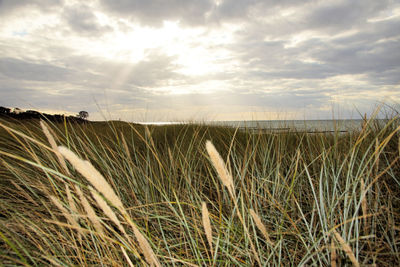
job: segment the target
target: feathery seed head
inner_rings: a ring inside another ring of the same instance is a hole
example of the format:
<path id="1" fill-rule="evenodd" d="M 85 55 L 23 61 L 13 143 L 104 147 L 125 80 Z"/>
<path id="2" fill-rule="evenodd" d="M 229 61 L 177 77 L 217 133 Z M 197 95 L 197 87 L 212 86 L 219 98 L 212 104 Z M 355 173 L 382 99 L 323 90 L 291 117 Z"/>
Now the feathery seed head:
<path id="1" fill-rule="evenodd" d="M 206 149 L 210 157 L 211 161 L 215 168 L 222 182 L 228 189 L 231 195 L 233 196 L 233 179 L 224 162 L 220 155 L 211 141 L 207 140 L 206 145 Z"/>
<path id="2" fill-rule="evenodd" d="M 63 215 L 72 226 L 77 229 L 79 236 L 79 237 L 84 234 L 83 233 L 81 230 L 81 228 L 76 220 L 71 215 L 58 199 L 55 196 L 51 195 L 49 197 L 50 199 L 57 207 L 62 213 Z"/>
<path id="3" fill-rule="evenodd" d="M 67 148 L 59 145 L 58 150 L 76 169 L 80 173 L 100 192 L 115 206 L 122 212 L 125 210 L 121 201 L 112 188 L 102 175 L 96 170 L 90 162 L 80 159 L 77 155 Z"/>
<path id="4" fill-rule="evenodd" d="M 209 214 L 206 203 L 204 202 L 202 202 L 202 216 L 203 226 L 205 230 L 206 237 L 210 246 L 211 254 L 213 254 L 212 237 L 212 230 L 210 222 Z"/>
<path id="5" fill-rule="evenodd" d="M 250 209 L 250 213 L 258 229 L 260 230 L 267 242 L 273 245 L 273 243 L 270 239 L 269 235 L 265 227 L 257 213 L 252 209 Z"/>
<path id="6" fill-rule="evenodd" d="M 62 167 L 66 172 L 69 176 L 70 173 L 65 162 L 64 158 L 63 158 L 58 150 L 57 145 L 54 138 L 51 134 L 45 122 L 41 120 L 40 119 L 40 124 L 43 131 L 51 146 L 55 153 L 58 160 Z"/>
<path id="7" fill-rule="evenodd" d="M 154 266 L 161 267 L 161 265 L 158 260 L 154 253 L 154 252 L 147 240 L 139 230 L 135 224 L 131 223 L 132 229 L 133 227 L 134 234 L 145 257 L 147 262 L 150 266 Z"/>
<path id="8" fill-rule="evenodd" d="M 93 197 L 96 201 L 98 205 L 103 211 L 108 218 L 114 223 L 115 223 L 120 231 L 126 235 L 126 233 L 122 225 L 118 219 L 116 215 L 111 208 L 101 196 L 91 187 L 89 187 L 90 190 Z"/>
<path id="9" fill-rule="evenodd" d="M 360 265 L 355 256 L 351 248 L 337 231 L 334 228 L 333 232 L 335 237 L 339 243 L 341 247 L 346 254 L 349 258 L 353 264 L 354 266 L 359 267 Z"/>

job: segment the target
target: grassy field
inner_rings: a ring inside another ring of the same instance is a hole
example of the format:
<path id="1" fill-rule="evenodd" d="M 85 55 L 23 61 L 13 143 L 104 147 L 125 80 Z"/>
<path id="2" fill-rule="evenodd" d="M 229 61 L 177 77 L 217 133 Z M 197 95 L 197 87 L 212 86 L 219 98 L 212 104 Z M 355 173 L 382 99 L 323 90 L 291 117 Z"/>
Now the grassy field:
<path id="1" fill-rule="evenodd" d="M 395 118 L 382 125 L 369 121 L 361 131 L 344 134 L 268 133 L 192 124 L 148 127 L 119 122 L 76 124 L 51 124 L 40 126 L 39 121 L 19 122 L 1 121 L 0 136 L 0 264 L 7 266 L 17 265 L 36 266 L 48 265 L 57 266 L 135 266 L 140 265 L 167 266 L 277 266 L 283 265 L 342 266 L 347 265 L 394 266 L 400 264 L 400 166 L 399 121 Z"/>

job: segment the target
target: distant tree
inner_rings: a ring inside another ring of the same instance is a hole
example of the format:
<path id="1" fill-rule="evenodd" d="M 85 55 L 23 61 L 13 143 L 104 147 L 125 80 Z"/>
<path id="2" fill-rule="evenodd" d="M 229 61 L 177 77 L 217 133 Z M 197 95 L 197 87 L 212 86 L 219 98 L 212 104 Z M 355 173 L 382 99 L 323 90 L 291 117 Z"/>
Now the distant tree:
<path id="1" fill-rule="evenodd" d="M 87 119 L 89 117 L 89 113 L 86 111 L 80 111 L 78 115 L 78 118 L 83 119 Z"/>
<path id="2" fill-rule="evenodd" d="M 3 114 L 8 114 L 12 111 L 11 110 L 10 108 L 0 107 L 0 113 Z"/>

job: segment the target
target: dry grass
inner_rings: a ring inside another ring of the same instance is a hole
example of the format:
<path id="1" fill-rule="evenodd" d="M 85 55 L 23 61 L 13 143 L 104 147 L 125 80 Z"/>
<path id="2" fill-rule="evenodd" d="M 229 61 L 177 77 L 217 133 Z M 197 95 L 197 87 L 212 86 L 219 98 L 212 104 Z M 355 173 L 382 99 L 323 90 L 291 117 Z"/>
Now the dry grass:
<path id="1" fill-rule="evenodd" d="M 127 235 L 125 230 L 117 216 L 111 208 L 98 193 L 94 189 L 90 187 L 90 191 L 93 197 L 106 216 L 112 221 L 125 236 Z"/>
<path id="2" fill-rule="evenodd" d="M 348 244 L 336 230 L 333 230 L 333 233 L 336 239 L 340 245 L 341 249 L 343 250 L 350 260 L 355 267 L 359 267 L 360 265 L 353 252 L 350 245 Z"/>
<path id="3" fill-rule="evenodd" d="M 139 230 L 135 224 L 130 221 L 130 224 L 134 232 L 134 234 L 145 257 L 147 262 L 150 266 L 155 266 L 160 267 L 161 265 L 156 256 L 153 250 L 147 240 L 144 236 Z"/>
<path id="4" fill-rule="evenodd" d="M 209 212 L 207 208 L 207 206 L 205 202 L 202 202 L 202 219 L 203 225 L 205 232 L 207 240 L 209 244 L 211 255 L 213 254 L 212 235 L 212 230 L 209 216 Z"/>
<path id="5" fill-rule="evenodd" d="M 88 218 L 92 223 L 96 231 L 96 233 L 100 235 L 100 236 L 104 236 L 104 231 L 102 226 L 100 220 L 96 214 L 94 210 L 86 198 L 81 191 L 82 190 L 78 190 L 79 193 L 78 193 L 81 203 L 83 207 L 86 212 Z"/>
<path id="6" fill-rule="evenodd" d="M 337 265 L 337 258 L 338 260 L 336 252 L 335 242 L 333 238 L 331 238 L 331 244 L 330 248 L 331 252 L 331 267 L 336 267 Z"/>
<path id="7" fill-rule="evenodd" d="M 339 266 L 345 262 L 356 265 L 396 266 L 400 264 L 398 229 L 396 222 L 400 220 L 400 179 L 398 121 L 392 120 L 378 127 L 366 120 L 362 131 L 348 134 L 322 134 L 249 132 L 227 128 L 196 125 L 185 125 L 162 127 L 143 127 L 117 123 L 77 125 L 48 125 L 36 123 L 29 126 L 1 125 L 4 130 L 0 132 L 0 247 L 0 261 L 6 266 L 24 265 L 47 266 L 183 266 Z M 227 157 L 223 159 L 215 147 Z"/>
<path id="8" fill-rule="evenodd" d="M 249 244 L 255 259 L 258 265 L 262 265 L 258 254 L 251 237 L 246 224 L 241 213 L 239 212 L 239 208 L 237 204 L 237 200 L 234 188 L 233 178 L 232 177 L 220 155 L 211 141 L 206 141 L 206 148 L 211 160 L 221 180 L 225 187 L 227 187 L 231 197 L 236 209 L 236 213 L 242 224 L 244 230 L 248 239 Z"/>
<path id="9" fill-rule="evenodd" d="M 62 167 L 65 171 L 67 175 L 70 175 L 70 173 L 68 169 L 64 159 L 58 150 L 58 147 L 54 138 L 52 134 L 51 134 L 47 125 L 44 121 L 41 120 L 40 123 L 41 129 L 42 127 L 43 132 L 48 140 L 52 148 L 54 153 L 55 153 L 58 160 Z"/>
<path id="10" fill-rule="evenodd" d="M 116 207 L 121 210 L 124 210 L 123 205 L 121 201 L 112 188 L 102 175 L 96 170 L 90 162 L 81 159 L 74 153 L 66 147 L 61 146 L 57 149 L 76 169 L 79 172 L 100 192 Z"/>
<path id="11" fill-rule="evenodd" d="M 233 179 L 224 162 L 220 155 L 211 141 L 207 141 L 206 144 L 206 148 L 212 162 L 223 184 L 228 190 L 233 199 L 234 197 L 234 190 Z"/>
<path id="12" fill-rule="evenodd" d="M 68 211 L 58 199 L 57 197 L 53 196 L 50 195 L 49 197 L 50 199 L 62 213 L 64 217 L 65 217 L 72 227 L 72 228 L 77 230 L 79 235 L 83 235 L 83 233 L 79 224 L 76 220 Z"/>
<path id="13" fill-rule="evenodd" d="M 249 209 L 251 215 L 257 227 L 263 235 L 266 241 L 273 246 L 274 246 L 274 244 L 271 240 L 267 231 L 266 227 L 265 227 L 257 213 L 252 209 Z"/>

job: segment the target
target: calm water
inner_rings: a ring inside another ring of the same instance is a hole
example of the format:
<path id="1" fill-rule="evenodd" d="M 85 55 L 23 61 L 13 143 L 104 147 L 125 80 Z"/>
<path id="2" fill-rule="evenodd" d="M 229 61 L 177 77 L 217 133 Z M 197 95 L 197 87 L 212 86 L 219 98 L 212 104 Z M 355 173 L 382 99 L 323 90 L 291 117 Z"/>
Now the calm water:
<path id="1" fill-rule="evenodd" d="M 345 120 L 263 120 L 241 121 L 217 121 L 203 122 L 209 125 L 214 125 L 227 126 L 236 128 L 238 127 L 243 129 L 245 128 L 257 130 L 260 129 L 275 131 L 292 131 L 290 130 L 313 132 L 328 132 L 333 131 L 344 132 L 356 130 L 360 130 L 363 123 L 363 119 L 349 119 Z M 147 123 L 141 123 L 148 125 L 161 125 L 182 124 L 186 124 L 181 122 L 149 122 Z M 385 120 L 381 119 L 374 119 L 382 124 L 385 123 Z"/>
<path id="2" fill-rule="evenodd" d="M 276 120 L 240 121 L 235 121 L 213 122 L 213 124 L 235 127 L 243 128 L 258 129 L 268 129 L 278 131 L 294 130 L 301 131 L 350 131 L 354 130 L 361 129 L 363 121 L 364 120 L 359 119 L 355 120 L 281 120 Z"/>

